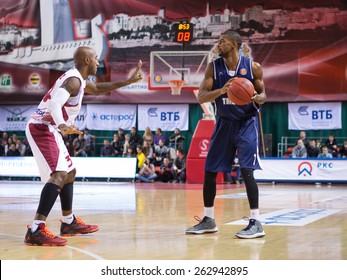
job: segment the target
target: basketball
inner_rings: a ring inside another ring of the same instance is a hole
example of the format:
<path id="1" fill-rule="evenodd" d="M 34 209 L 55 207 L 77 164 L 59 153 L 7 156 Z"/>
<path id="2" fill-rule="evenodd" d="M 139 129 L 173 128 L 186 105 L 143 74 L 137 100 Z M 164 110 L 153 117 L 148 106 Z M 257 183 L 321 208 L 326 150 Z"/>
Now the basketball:
<path id="1" fill-rule="evenodd" d="M 251 102 L 251 99 L 254 95 L 254 87 L 251 81 L 245 78 L 240 77 L 236 77 L 238 78 L 233 79 L 228 88 L 227 93 L 228 97 L 234 104 L 239 105 L 245 105 Z"/>

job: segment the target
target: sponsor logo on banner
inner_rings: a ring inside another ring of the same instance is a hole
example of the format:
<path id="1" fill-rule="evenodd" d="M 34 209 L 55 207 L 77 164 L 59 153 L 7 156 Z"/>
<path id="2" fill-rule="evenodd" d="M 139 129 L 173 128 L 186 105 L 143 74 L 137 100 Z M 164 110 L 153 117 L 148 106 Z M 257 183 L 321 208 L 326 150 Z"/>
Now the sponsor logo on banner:
<path id="1" fill-rule="evenodd" d="M 24 90 L 27 92 L 42 92 L 46 90 L 45 86 L 40 85 L 41 77 L 39 74 L 35 73 L 33 73 L 29 78 L 29 84 L 28 84 L 24 86 Z"/>
<path id="2" fill-rule="evenodd" d="M 89 129 L 104 130 L 116 130 L 120 128 L 127 130 L 136 125 L 136 105 L 105 105 L 87 104 L 87 126 Z"/>
<path id="3" fill-rule="evenodd" d="M 7 74 L 3 74 L 0 79 L 0 90 L 4 92 L 11 92 L 16 90 L 17 89 L 13 86 L 12 85 L 12 76 Z"/>
<path id="4" fill-rule="evenodd" d="M 138 121 L 139 119 L 138 128 L 140 130 L 145 130 L 146 127 L 150 127 L 151 130 L 154 130 L 159 127 L 164 131 L 172 131 L 176 128 L 179 128 L 181 130 L 187 130 L 188 126 L 189 106 L 186 104 L 174 104 L 170 105 L 138 105 Z"/>
<path id="5" fill-rule="evenodd" d="M 308 103 L 304 104 L 296 103 L 292 103 L 288 104 L 288 116 L 289 120 L 288 121 L 289 129 L 294 130 L 303 130 L 338 129 L 342 129 L 341 112 L 341 102 L 325 102 L 323 103 Z"/>
<path id="6" fill-rule="evenodd" d="M 324 218 L 331 215 L 341 211 L 342 210 L 322 209 L 285 209 L 277 211 L 272 212 L 262 215 L 260 215 L 259 220 L 263 225 L 272 226 L 304 226 L 308 224 Z M 228 223 L 226 224 L 233 225 L 244 225 L 249 223 L 244 220 L 238 220 L 233 222 Z"/>
<path id="7" fill-rule="evenodd" d="M 5 107 L 0 107 L 0 113 L 3 117 L 0 121 L 0 130 L 9 131 L 24 131 L 28 120 L 29 120 L 31 114 L 34 110 L 35 106 L 7 106 Z"/>
<path id="8" fill-rule="evenodd" d="M 207 139 L 202 139 L 199 143 L 200 152 L 199 157 L 207 157 L 208 149 L 209 149 L 210 141 Z"/>
<path id="9" fill-rule="evenodd" d="M 308 176 L 306 175 L 312 176 L 312 169 L 313 171 L 312 165 L 308 162 L 303 162 L 298 165 L 298 176 Z"/>

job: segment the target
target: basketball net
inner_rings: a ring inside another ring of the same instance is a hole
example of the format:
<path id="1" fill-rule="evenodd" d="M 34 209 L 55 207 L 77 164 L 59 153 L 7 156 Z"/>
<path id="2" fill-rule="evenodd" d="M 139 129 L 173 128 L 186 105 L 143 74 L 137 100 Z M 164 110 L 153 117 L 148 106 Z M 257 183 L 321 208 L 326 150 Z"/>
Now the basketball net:
<path id="1" fill-rule="evenodd" d="M 183 88 L 184 80 L 169 80 L 168 82 L 171 88 L 171 94 L 174 95 L 180 95 L 181 91 L 182 86 Z"/>

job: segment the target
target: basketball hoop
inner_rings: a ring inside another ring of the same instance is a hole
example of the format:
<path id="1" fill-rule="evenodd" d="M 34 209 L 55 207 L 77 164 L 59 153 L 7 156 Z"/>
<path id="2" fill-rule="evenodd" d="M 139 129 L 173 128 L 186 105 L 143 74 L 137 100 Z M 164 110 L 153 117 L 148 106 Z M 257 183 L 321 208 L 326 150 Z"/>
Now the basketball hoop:
<path id="1" fill-rule="evenodd" d="M 182 86 L 183 88 L 184 80 L 169 80 L 168 82 L 171 88 L 171 91 L 172 95 L 180 95 L 181 91 Z"/>

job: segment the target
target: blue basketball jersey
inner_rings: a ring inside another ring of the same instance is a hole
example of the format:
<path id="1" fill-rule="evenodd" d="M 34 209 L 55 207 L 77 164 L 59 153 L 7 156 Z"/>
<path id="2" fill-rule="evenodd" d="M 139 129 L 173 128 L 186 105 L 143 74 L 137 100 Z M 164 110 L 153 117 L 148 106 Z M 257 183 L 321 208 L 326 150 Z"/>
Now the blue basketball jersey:
<path id="1" fill-rule="evenodd" d="M 234 77 L 241 77 L 246 78 L 253 82 L 254 79 L 251 66 L 252 64 L 252 60 L 246 57 L 240 56 L 239 62 L 237 66 L 235 71 L 230 71 L 225 63 L 223 58 L 219 58 L 214 61 L 213 62 L 214 77 L 212 90 L 218 89 L 223 87 L 226 82 L 230 79 Z M 232 120 L 244 120 L 256 115 L 256 114 L 259 109 L 257 105 L 253 102 L 249 104 L 240 106 L 232 104 L 226 93 L 215 99 L 216 108 L 216 112 L 217 116 Z"/>

